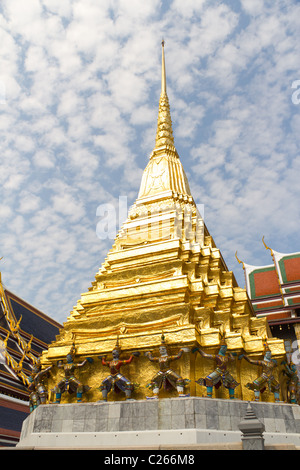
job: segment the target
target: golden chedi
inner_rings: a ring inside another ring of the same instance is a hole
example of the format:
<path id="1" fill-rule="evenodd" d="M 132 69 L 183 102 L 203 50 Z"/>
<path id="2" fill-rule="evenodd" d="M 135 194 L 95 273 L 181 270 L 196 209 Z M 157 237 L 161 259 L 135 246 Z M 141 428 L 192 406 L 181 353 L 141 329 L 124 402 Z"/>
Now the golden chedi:
<path id="1" fill-rule="evenodd" d="M 239 384 L 235 390 L 235 397 L 245 400 L 253 400 L 253 392 L 244 386 L 258 376 L 258 369 L 247 361 L 237 359 L 241 353 L 258 360 L 264 353 L 264 340 L 268 337 L 268 346 L 276 359 L 285 355 L 283 340 L 271 338 L 266 319 L 255 317 L 245 289 L 239 288 L 232 273 L 228 270 L 220 252 L 209 233 L 193 199 L 186 176 L 175 147 L 166 84 L 164 42 L 162 52 L 162 84 L 155 146 L 143 175 L 139 194 L 96 276 L 89 291 L 82 294 L 57 338 L 42 355 L 43 368 L 54 363 L 48 383 L 49 391 L 61 380 L 60 369 L 55 366 L 57 361 L 64 360 L 74 343 L 76 350 L 76 362 L 83 361 L 87 357 L 94 359 L 78 372 L 81 383 L 91 388 L 83 397 L 83 401 L 97 401 L 102 399 L 100 387 L 109 373 L 103 358 L 111 361 L 113 348 L 118 344 L 121 359 L 127 359 L 134 353 L 134 360 L 122 365 L 122 375 L 135 386 L 131 398 L 142 399 L 151 396 L 152 392 L 147 386 L 158 373 L 158 364 L 148 357 L 158 357 L 163 335 L 165 347 L 169 355 L 176 357 L 170 367 L 184 382 L 184 393 L 189 393 L 193 396 L 206 396 L 205 387 L 198 385 L 195 380 L 208 375 L 216 366 L 200 354 L 191 351 L 197 347 L 209 354 L 217 354 L 222 340 L 226 342 L 228 352 L 237 354 L 229 366 L 229 372 Z M 159 397 L 178 396 L 178 391 L 175 387 L 170 390 L 159 389 Z M 223 386 L 213 391 L 213 397 L 228 398 L 228 392 Z M 125 395 L 111 391 L 107 396 L 108 400 L 125 399 Z M 63 394 L 62 402 L 74 401 L 73 395 Z M 265 392 L 264 400 L 273 401 L 272 393 Z"/>

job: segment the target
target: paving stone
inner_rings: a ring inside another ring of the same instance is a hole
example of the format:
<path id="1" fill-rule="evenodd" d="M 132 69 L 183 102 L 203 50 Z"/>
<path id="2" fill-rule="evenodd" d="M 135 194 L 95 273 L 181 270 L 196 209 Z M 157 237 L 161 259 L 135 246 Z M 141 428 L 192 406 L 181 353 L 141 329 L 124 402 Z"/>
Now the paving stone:
<path id="1" fill-rule="evenodd" d="M 194 406 L 195 412 L 196 414 L 205 415 L 206 413 L 206 400 L 204 399 L 197 399 L 199 400 L 195 400 Z"/>
<path id="2" fill-rule="evenodd" d="M 120 406 L 120 419 L 124 418 L 128 418 L 134 416 L 132 415 L 136 415 L 137 412 L 135 407 L 130 406 L 130 403 L 122 403 Z"/>
<path id="3" fill-rule="evenodd" d="M 161 399 L 163 400 L 158 400 L 158 405 L 159 413 L 163 414 L 164 415 L 171 415 L 172 411 L 172 403 L 171 399 Z"/>
<path id="4" fill-rule="evenodd" d="M 133 429 L 132 422 L 132 418 L 130 417 L 122 417 L 124 418 L 120 418 L 119 429 L 120 431 L 124 431 L 131 430 Z"/>
<path id="5" fill-rule="evenodd" d="M 300 433 L 300 419 L 295 419 L 295 425 L 296 431 L 294 432 L 299 433 Z"/>
<path id="6" fill-rule="evenodd" d="M 51 428 L 52 420 L 46 419 L 46 418 L 44 419 L 40 416 L 37 415 L 36 419 L 34 423 L 33 430 L 34 433 L 45 432 L 49 432 Z"/>
<path id="7" fill-rule="evenodd" d="M 63 420 L 61 419 L 54 419 L 56 420 L 52 420 L 51 428 L 51 432 L 62 432 L 62 428 Z"/>
<path id="8" fill-rule="evenodd" d="M 285 418 L 283 416 L 283 407 L 279 404 L 276 405 L 278 406 L 274 406 L 274 415 L 275 419 L 281 419 Z"/>
<path id="9" fill-rule="evenodd" d="M 198 429 L 206 429 L 206 415 L 202 414 L 196 414 L 195 417 L 195 427 Z"/>
<path id="10" fill-rule="evenodd" d="M 85 413 L 85 419 L 88 420 L 92 419 L 96 419 L 97 413 L 97 406 L 86 406 Z"/>
<path id="11" fill-rule="evenodd" d="M 217 405 L 218 405 L 218 412 L 220 416 L 229 416 L 230 414 L 230 406 L 229 408 L 230 403 L 229 402 L 224 400 L 223 402 L 221 401 L 219 401 Z"/>
<path id="12" fill-rule="evenodd" d="M 91 418 L 85 420 L 84 424 L 84 428 L 83 431 L 86 432 L 95 432 L 96 426 L 96 420 L 95 416 L 94 418 L 89 417 Z"/>
<path id="13" fill-rule="evenodd" d="M 118 418 L 109 418 L 107 421 L 107 430 L 108 432 L 119 431 L 120 429 L 120 419 Z"/>
<path id="14" fill-rule="evenodd" d="M 285 423 L 283 419 L 276 418 L 274 419 L 275 423 L 275 432 L 279 432 L 284 433 L 286 432 L 286 428 Z"/>
<path id="15" fill-rule="evenodd" d="M 291 406 L 288 405 L 282 408 L 282 410 L 283 416 L 285 420 L 293 420 L 294 418 L 293 411 Z"/>
<path id="16" fill-rule="evenodd" d="M 219 415 L 219 426 L 221 430 L 226 430 L 230 431 L 233 430 L 231 418 L 229 415 Z"/>
<path id="17" fill-rule="evenodd" d="M 62 421 L 62 431 L 60 432 L 68 433 L 72 432 L 73 426 L 73 420 L 67 419 Z"/>
<path id="18" fill-rule="evenodd" d="M 81 420 L 85 419 L 86 410 L 86 406 L 83 404 L 79 404 L 78 406 L 74 406 L 73 413 L 73 419 L 76 420 Z"/>
<path id="19" fill-rule="evenodd" d="M 159 400 L 153 400 L 147 401 L 147 399 L 144 403 L 144 406 L 147 411 L 146 410 L 145 415 L 149 416 L 150 415 L 154 415 L 152 414 L 158 415 L 158 410 Z"/>
<path id="20" fill-rule="evenodd" d="M 187 429 L 194 429 L 195 427 L 195 417 L 194 413 L 192 414 L 185 413 L 184 415 L 185 419 L 185 424 L 184 428 Z"/>
<path id="21" fill-rule="evenodd" d="M 264 404 L 263 407 L 263 414 L 264 418 L 273 419 L 275 418 L 274 411 L 274 406 L 270 406 L 269 404 Z"/>
<path id="22" fill-rule="evenodd" d="M 147 416 L 145 419 L 145 429 L 152 430 L 159 429 L 158 416 L 153 414 L 154 415 Z"/>
<path id="23" fill-rule="evenodd" d="M 110 407 L 106 406 L 108 404 L 102 402 L 95 407 L 96 410 L 95 413 L 97 419 L 106 419 L 108 418 L 109 412 Z"/>
<path id="24" fill-rule="evenodd" d="M 296 405 L 292 407 L 292 411 L 294 418 L 298 420 L 299 418 L 300 420 L 300 406 L 298 405 Z"/>
<path id="25" fill-rule="evenodd" d="M 74 419 L 73 422 L 72 428 L 72 432 L 83 432 L 84 430 L 85 423 L 85 419 Z"/>
<path id="26" fill-rule="evenodd" d="M 111 403 L 113 404 L 109 404 L 108 411 L 108 418 L 120 418 L 121 408 L 121 404 L 119 403 Z"/>
<path id="27" fill-rule="evenodd" d="M 171 418 L 171 429 L 185 429 L 185 418 L 184 414 L 173 414 Z"/>
<path id="28" fill-rule="evenodd" d="M 147 418 L 143 416 L 132 417 L 132 425 L 131 425 L 133 430 L 137 430 L 137 431 L 141 430 L 142 431 L 147 429 Z"/>
<path id="29" fill-rule="evenodd" d="M 54 411 L 54 407 L 53 407 L 50 405 L 47 405 L 43 406 L 39 406 L 37 409 L 39 413 L 41 419 L 46 420 L 52 420 L 53 415 Z"/>
<path id="30" fill-rule="evenodd" d="M 219 420 L 218 407 L 217 407 L 215 402 L 213 401 L 207 401 L 206 404 L 206 425 L 207 429 L 219 429 Z"/>
<path id="31" fill-rule="evenodd" d="M 108 432 L 108 418 L 102 418 L 96 417 L 95 428 L 95 432 Z"/>
<path id="32" fill-rule="evenodd" d="M 168 414 L 164 415 L 160 414 L 158 418 L 158 428 L 161 429 L 172 429 L 172 418 L 171 414 Z"/>
<path id="33" fill-rule="evenodd" d="M 178 399 L 171 400 L 171 414 L 173 415 L 175 414 L 180 415 L 184 415 L 185 411 L 185 405 L 183 399 L 181 400 L 180 398 Z"/>
<path id="34" fill-rule="evenodd" d="M 274 418 L 271 418 L 265 417 L 263 422 L 264 422 L 265 427 L 265 431 L 268 432 L 276 432 L 276 423 Z"/>
<path id="35" fill-rule="evenodd" d="M 232 415 L 231 417 L 230 415 L 231 430 L 235 431 L 239 430 L 239 428 L 238 426 L 242 418 L 242 417 L 236 415 Z"/>
<path id="36" fill-rule="evenodd" d="M 289 433 L 295 433 L 297 432 L 295 420 L 293 419 L 287 419 L 285 420 L 286 432 Z"/>

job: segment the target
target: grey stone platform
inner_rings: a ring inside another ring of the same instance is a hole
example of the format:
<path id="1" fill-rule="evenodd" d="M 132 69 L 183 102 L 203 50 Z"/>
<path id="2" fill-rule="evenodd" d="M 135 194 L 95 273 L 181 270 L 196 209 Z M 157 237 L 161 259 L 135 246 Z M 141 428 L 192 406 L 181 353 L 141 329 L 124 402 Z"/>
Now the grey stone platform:
<path id="1" fill-rule="evenodd" d="M 174 448 L 193 447 L 200 444 L 211 446 L 219 444 L 230 445 L 234 448 L 241 448 L 241 432 L 238 427 L 246 412 L 248 403 L 240 400 L 213 399 L 198 397 L 185 397 L 154 400 L 61 404 L 41 405 L 24 421 L 20 440 L 17 449 L 37 449 L 41 448 L 64 449 L 76 448 L 81 449 L 164 448 L 161 446 L 170 446 Z M 266 446 L 275 444 L 300 446 L 300 408 L 297 404 L 250 402 L 256 416 L 265 426 L 264 438 Z"/>

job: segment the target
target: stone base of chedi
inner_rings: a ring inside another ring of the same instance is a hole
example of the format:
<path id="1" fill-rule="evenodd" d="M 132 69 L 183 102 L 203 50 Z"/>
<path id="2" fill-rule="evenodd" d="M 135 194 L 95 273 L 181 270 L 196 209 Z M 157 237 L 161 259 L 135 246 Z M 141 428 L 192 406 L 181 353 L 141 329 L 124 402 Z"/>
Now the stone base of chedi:
<path id="1" fill-rule="evenodd" d="M 20 441 L 18 445 L 19 449 L 31 448 L 36 449 L 46 448 L 77 449 L 123 449 L 134 448 L 138 449 L 165 448 L 181 449 L 206 448 L 223 448 L 242 449 L 242 434 L 239 426 L 247 413 L 248 402 L 236 400 L 197 398 L 173 398 L 157 400 L 141 400 L 135 401 L 48 405 L 39 406 L 24 422 Z M 279 445 L 292 448 L 300 445 L 300 406 L 281 403 L 251 403 L 256 419 L 260 421 L 264 427 L 264 447 Z"/>

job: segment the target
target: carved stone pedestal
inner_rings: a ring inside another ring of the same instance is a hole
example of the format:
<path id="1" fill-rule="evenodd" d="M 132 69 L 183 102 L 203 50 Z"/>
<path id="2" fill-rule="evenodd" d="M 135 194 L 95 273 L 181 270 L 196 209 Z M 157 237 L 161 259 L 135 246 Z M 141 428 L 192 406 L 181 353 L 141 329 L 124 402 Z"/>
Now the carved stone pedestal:
<path id="1" fill-rule="evenodd" d="M 263 434 L 265 430 L 265 426 L 256 416 L 249 401 L 246 414 L 243 420 L 240 422 L 238 426 L 242 433 L 242 438 L 243 450 L 264 450 L 264 439 Z"/>

